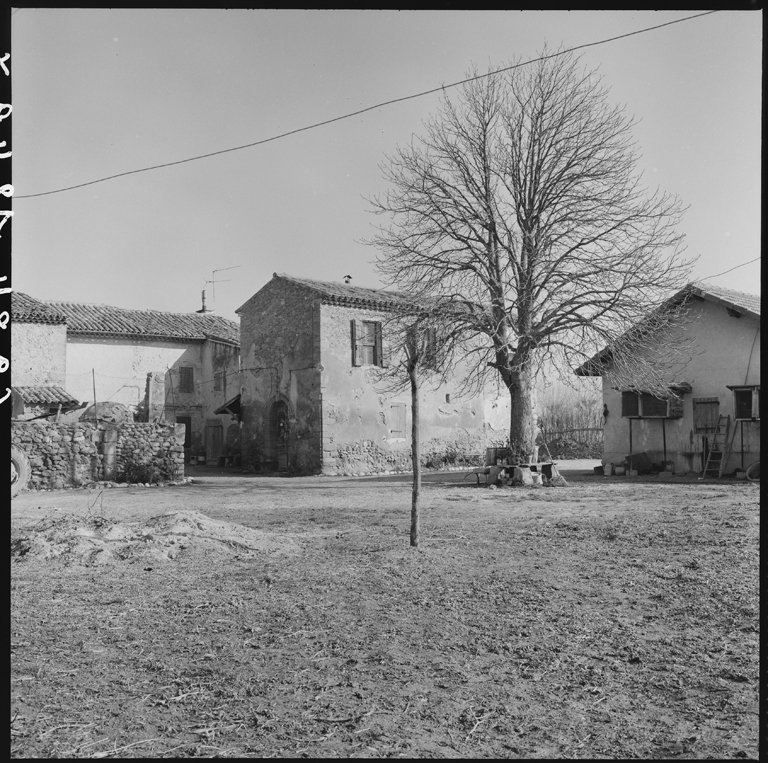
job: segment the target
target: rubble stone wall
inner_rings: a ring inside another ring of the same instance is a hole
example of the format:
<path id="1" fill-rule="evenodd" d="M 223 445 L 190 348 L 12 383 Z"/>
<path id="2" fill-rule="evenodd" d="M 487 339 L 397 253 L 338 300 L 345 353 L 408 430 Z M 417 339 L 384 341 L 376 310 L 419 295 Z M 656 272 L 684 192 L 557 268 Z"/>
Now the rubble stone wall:
<path id="1" fill-rule="evenodd" d="M 80 486 L 95 481 L 113 477 L 105 474 L 105 464 L 109 464 L 118 475 L 128 462 L 154 465 L 175 480 L 183 477 L 183 450 L 184 426 L 159 423 L 130 423 L 118 425 L 92 422 L 61 424 L 45 421 L 12 421 L 11 442 L 27 454 L 30 465 L 29 488 L 58 488 Z"/>

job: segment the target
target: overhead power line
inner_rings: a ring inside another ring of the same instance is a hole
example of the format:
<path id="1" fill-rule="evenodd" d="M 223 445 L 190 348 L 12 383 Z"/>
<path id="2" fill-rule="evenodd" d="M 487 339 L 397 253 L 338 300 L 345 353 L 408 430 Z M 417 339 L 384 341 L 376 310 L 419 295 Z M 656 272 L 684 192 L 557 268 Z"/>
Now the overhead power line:
<path id="1" fill-rule="evenodd" d="M 379 108 L 429 95 L 504 72 L 569 53 L 578 50 L 604 44 L 719 12 L 714 10 L 679 19 L 610 38 L 580 45 L 503 68 L 414 94 L 386 101 L 343 115 L 302 127 L 254 142 L 238 146 L 207 153 L 179 160 L 123 172 L 51 191 L 15 196 L 15 199 L 31 198 L 64 192 L 129 175 L 168 167 L 257 146 L 329 124 L 354 117 Z"/>
<path id="2" fill-rule="evenodd" d="M 760 255 L 752 260 L 745 262 L 731 268 L 730 269 L 720 273 L 711 275 L 697 280 L 702 281 L 706 280 L 732 272 L 734 270 L 755 262 L 761 259 Z"/>

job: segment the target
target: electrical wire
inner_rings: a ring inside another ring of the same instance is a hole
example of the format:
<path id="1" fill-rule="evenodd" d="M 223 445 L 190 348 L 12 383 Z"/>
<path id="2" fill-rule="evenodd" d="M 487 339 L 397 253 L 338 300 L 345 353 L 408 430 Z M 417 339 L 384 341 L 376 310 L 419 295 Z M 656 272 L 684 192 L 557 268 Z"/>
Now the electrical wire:
<path id="1" fill-rule="evenodd" d="M 732 272 L 732 271 L 745 266 L 749 264 L 753 263 L 761 259 L 761 255 L 752 260 L 745 262 L 731 268 L 730 269 L 720 273 L 711 275 L 703 278 L 697 279 L 699 281 L 703 281 Z"/>
<path id="2" fill-rule="evenodd" d="M 418 98 L 471 82 L 538 62 L 563 55 L 567 53 L 615 41 L 693 19 L 719 12 L 713 10 L 605 39 L 572 47 L 565 50 L 476 76 L 414 94 L 386 101 L 340 116 L 319 122 L 247 144 L 148 167 L 123 172 L 90 181 L 46 192 L 14 196 L 14 199 L 32 198 L 59 193 L 134 174 L 177 165 L 261 145 L 302 132 L 360 115 L 370 111 L 397 103 Z"/>

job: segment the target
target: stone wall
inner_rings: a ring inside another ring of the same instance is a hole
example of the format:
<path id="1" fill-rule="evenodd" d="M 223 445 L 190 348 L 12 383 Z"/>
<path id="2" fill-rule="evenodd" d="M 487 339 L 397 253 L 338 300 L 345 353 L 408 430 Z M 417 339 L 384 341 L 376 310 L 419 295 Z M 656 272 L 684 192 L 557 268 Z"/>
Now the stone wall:
<path id="1" fill-rule="evenodd" d="M 313 293 L 285 279 L 274 278 L 237 311 L 241 322 L 241 405 L 243 423 L 241 445 L 243 463 L 247 468 L 260 465 L 264 468 L 277 468 L 282 447 L 289 471 L 319 472 L 321 464 L 321 409 L 320 386 L 319 302 Z M 284 445 L 277 440 L 271 406 L 285 402 L 287 409 L 287 438 Z"/>
<path id="2" fill-rule="evenodd" d="M 166 478 L 176 480 L 184 477 L 184 438 L 185 426 L 165 423 L 134 423 L 120 424 L 115 445 L 115 474 L 120 475 L 129 463 L 154 465 Z M 107 450 L 105 442 L 104 450 Z"/>
<path id="3" fill-rule="evenodd" d="M 130 423 L 118 426 L 104 423 L 82 422 L 59 424 L 47 421 L 12 421 L 11 442 L 27 454 L 30 464 L 29 488 L 59 488 L 84 485 L 98 480 L 111 479 L 125 471 L 126 463 L 152 464 L 171 479 L 183 478 L 183 449 L 184 427 L 171 424 L 149 423 Z"/>
<path id="4" fill-rule="evenodd" d="M 407 472 L 412 471 L 412 463 L 410 441 L 401 443 L 399 447 L 384 447 L 371 440 L 364 440 L 359 442 L 339 445 L 332 451 L 324 463 L 323 473 L 347 476 Z M 498 443 L 477 438 L 470 440 L 463 439 L 452 441 L 441 438 L 434 438 L 421 443 L 421 464 L 425 469 L 440 470 L 458 468 L 468 469 L 483 465 L 486 448 L 502 444 L 500 439 Z"/>

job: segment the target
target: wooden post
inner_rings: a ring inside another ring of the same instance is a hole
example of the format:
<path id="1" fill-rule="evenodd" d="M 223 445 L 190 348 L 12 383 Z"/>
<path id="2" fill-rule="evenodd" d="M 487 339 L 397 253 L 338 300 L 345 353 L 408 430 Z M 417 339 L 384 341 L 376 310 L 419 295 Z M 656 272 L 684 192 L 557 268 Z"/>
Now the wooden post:
<path id="1" fill-rule="evenodd" d="M 742 472 L 744 469 L 744 439 L 743 434 L 744 420 L 740 420 L 740 428 L 741 450 L 741 466 Z"/>
<path id="2" fill-rule="evenodd" d="M 421 477 L 420 456 L 420 446 L 418 381 L 416 371 L 416 353 L 409 353 L 408 366 L 408 373 L 411 386 L 412 408 L 412 454 L 413 476 L 410 538 L 410 546 L 419 547 L 419 525 Z"/>
<path id="3" fill-rule="evenodd" d="M 663 446 L 663 460 L 665 469 L 666 469 L 667 453 L 666 441 L 665 424 L 665 420 L 666 419 L 662 418 L 662 424 Z"/>
<path id="4" fill-rule="evenodd" d="M 632 433 L 632 419 L 630 416 L 629 421 L 629 466 L 630 470 L 634 469 L 632 461 L 633 448 Z"/>

